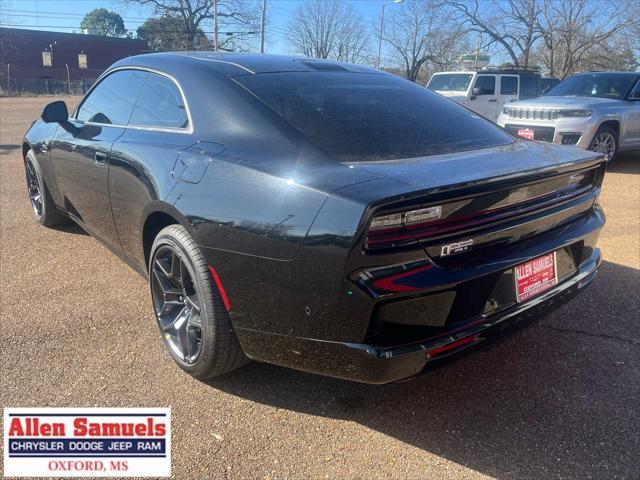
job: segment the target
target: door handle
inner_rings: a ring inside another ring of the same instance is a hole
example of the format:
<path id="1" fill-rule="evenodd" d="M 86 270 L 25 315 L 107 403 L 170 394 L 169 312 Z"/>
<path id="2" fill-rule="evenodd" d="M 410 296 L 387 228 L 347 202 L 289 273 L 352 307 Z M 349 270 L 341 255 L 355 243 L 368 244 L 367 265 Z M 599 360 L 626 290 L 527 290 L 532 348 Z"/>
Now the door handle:
<path id="1" fill-rule="evenodd" d="M 493 103 L 497 102 L 497 99 L 489 99 L 488 102 L 492 102 Z"/>
<path id="2" fill-rule="evenodd" d="M 95 152 L 94 157 L 96 166 L 105 166 L 107 158 L 107 154 L 105 153 L 99 152 Z"/>

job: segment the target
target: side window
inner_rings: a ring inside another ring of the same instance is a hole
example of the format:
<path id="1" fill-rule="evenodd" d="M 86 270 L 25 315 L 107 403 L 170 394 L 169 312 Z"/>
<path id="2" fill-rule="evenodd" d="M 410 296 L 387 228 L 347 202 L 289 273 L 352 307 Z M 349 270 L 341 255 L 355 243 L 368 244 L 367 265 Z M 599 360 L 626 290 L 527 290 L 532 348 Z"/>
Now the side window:
<path id="1" fill-rule="evenodd" d="M 528 76 L 524 75 L 520 77 L 520 94 L 519 99 L 524 99 L 535 98 L 539 96 L 541 92 L 540 78 L 535 76 Z"/>
<path id="2" fill-rule="evenodd" d="M 479 95 L 495 95 L 495 76 L 482 75 L 477 77 L 475 87 L 480 89 Z"/>
<path id="3" fill-rule="evenodd" d="M 139 70 L 120 70 L 109 75 L 101 81 L 84 100 L 78 110 L 77 119 L 86 122 L 120 125 L 126 126 L 137 98 L 148 74 Z"/>
<path id="4" fill-rule="evenodd" d="M 150 73 L 137 102 L 130 120 L 129 124 L 137 126 L 146 126 L 166 128 L 188 128 L 188 118 L 186 108 L 181 94 L 178 88 L 174 82 L 166 77 L 152 73 Z"/>
<path id="5" fill-rule="evenodd" d="M 500 95 L 518 95 L 518 76 L 505 76 L 501 76 L 500 89 Z"/>
<path id="6" fill-rule="evenodd" d="M 635 86 L 632 90 L 628 97 L 629 99 L 640 100 L 640 80 L 638 81 L 637 81 Z"/>

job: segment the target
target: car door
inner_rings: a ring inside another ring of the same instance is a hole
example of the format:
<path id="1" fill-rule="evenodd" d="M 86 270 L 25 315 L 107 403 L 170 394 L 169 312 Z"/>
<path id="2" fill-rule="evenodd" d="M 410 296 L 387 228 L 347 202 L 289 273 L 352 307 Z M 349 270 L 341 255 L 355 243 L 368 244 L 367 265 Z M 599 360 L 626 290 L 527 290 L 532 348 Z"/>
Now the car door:
<path id="1" fill-rule="evenodd" d="M 143 236 L 141 229 L 147 207 L 155 201 L 165 199 L 178 179 L 197 184 L 211 161 L 211 145 L 198 142 L 198 149 L 190 149 L 196 142 L 187 102 L 176 80 L 167 75 L 155 71 L 150 73 L 138 98 L 125 133 L 113 144 L 109 177 L 109 191 L 113 217 L 123 253 L 142 264 L 140 240 Z M 215 151 L 219 151 L 221 146 L 215 145 Z"/>
<path id="2" fill-rule="evenodd" d="M 620 146 L 626 149 L 636 149 L 640 148 L 640 80 L 638 80 L 627 98 L 624 102 L 626 111 L 623 118 L 622 134 L 620 140 Z"/>
<path id="3" fill-rule="evenodd" d="M 51 162 L 63 207 L 95 235 L 108 244 L 115 247 L 118 243 L 109 201 L 108 184 L 109 161 L 112 145 L 124 132 L 138 95 L 146 78 L 147 73 L 135 70 L 118 70 L 105 77 L 89 92 L 76 111 L 75 115 L 59 128 L 52 144 L 51 155 Z"/>
<path id="4" fill-rule="evenodd" d="M 496 75 L 477 75 L 475 83 L 473 87 L 469 105 L 472 110 L 492 121 L 496 120 L 498 111 L 497 106 L 498 104 L 496 86 Z"/>
<path id="5" fill-rule="evenodd" d="M 516 75 L 500 75 L 500 89 L 498 98 L 496 115 L 499 115 L 505 105 L 518 99 L 519 87 L 519 77 Z"/>

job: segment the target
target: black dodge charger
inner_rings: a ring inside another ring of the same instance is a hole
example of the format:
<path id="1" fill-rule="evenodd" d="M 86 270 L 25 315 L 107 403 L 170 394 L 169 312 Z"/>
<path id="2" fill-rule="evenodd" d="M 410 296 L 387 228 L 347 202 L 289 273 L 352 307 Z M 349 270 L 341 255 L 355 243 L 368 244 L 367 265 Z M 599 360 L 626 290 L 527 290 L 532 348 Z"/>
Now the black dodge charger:
<path id="1" fill-rule="evenodd" d="M 167 349 L 180 368 L 201 379 L 224 374 L 253 359 L 361 382 L 383 383 L 415 375 L 431 364 L 482 344 L 519 321 L 537 317 L 592 282 L 601 260 L 595 243 L 605 220 L 598 199 L 606 164 L 601 154 L 517 138 L 461 106 L 409 81 L 362 66 L 285 56 L 200 53 L 151 54 L 127 58 L 109 68 L 70 115 L 64 102 L 51 102 L 25 135 L 23 149 L 28 192 L 35 219 L 47 227 L 72 219 L 149 280 L 154 311 Z"/>

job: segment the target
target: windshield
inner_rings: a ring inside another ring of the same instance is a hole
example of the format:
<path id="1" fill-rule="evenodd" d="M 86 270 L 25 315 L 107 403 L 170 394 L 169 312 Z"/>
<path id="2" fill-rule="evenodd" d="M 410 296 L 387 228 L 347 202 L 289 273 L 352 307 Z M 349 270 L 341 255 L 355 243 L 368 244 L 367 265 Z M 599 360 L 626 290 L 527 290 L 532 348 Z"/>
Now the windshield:
<path id="1" fill-rule="evenodd" d="M 270 73 L 238 76 L 233 78 L 250 91 L 272 110 L 317 146 L 337 160 L 349 162 L 409 158 L 496 146 L 512 142 L 513 138 L 491 123 L 449 100 L 416 84 L 392 75 L 332 72 L 293 72 L 289 73 Z"/>
<path id="2" fill-rule="evenodd" d="M 428 89 L 439 91 L 453 91 L 466 92 L 472 79 L 473 74 L 434 74 L 431 78 L 427 86 Z"/>
<path id="3" fill-rule="evenodd" d="M 560 83 L 549 91 L 545 96 L 568 96 L 591 97 L 614 99 L 622 99 L 631 87 L 636 78 L 631 75 L 601 74 L 591 74 L 589 75 L 576 75 Z"/>

